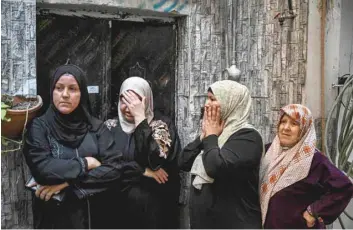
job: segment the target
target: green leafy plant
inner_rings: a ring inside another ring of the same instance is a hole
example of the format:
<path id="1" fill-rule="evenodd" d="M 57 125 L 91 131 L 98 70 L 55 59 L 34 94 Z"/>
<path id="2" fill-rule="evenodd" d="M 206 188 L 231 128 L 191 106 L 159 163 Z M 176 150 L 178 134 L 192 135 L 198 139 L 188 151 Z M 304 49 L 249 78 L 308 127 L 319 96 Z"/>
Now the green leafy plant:
<path id="1" fill-rule="evenodd" d="M 8 109 L 12 108 L 13 104 L 13 97 L 9 95 L 3 94 L 5 95 L 1 95 L 1 121 L 8 122 L 12 121 L 11 120 L 11 118 L 6 117 L 7 111 Z M 20 150 L 22 146 L 22 141 L 19 142 L 3 136 L 1 136 L 1 143 L 3 146 L 7 146 L 11 143 L 14 143 L 18 145 L 18 147 L 14 149 L 6 150 L 2 150 L 1 153 L 3 153 L 15 151 Z"/>
<path id="2" fill-rule="evenodd" d="M 11 118 L 7 118 L 6 116 L 7 112 L 7 109 L 11 107 L 12 106 L 10 106 L 4 102 L 2 100 L 1 105 L 1 121 L 3 121 L 7 122 L 11 121 Z M 4 146 L 8 146 L 9 142 L 4 136 L 3 138 L 2 136 L 1 141 Z"/>
<path id="3" fill-rule="evenodd" d="M 11 118 L 8 118 L 6 117 L 7 109 L 11 107 L 3 102 L 1 102 L 1 120 L 4 121 L 11 121 Z"/>

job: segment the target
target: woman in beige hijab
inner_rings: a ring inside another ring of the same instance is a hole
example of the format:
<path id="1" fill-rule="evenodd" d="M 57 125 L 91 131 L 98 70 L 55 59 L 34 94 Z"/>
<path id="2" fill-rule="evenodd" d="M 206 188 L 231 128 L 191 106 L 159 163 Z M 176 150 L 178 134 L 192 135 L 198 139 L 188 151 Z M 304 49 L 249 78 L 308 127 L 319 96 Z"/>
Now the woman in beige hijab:
<path id="1" fill-rule="evenodd" d="M 179 158 L 179 165 L 183 171 L 191 171 L 192 178 L 190 211 L 191 228 L 203 229 L 218 228 L 261 228 L 261 216 L 258 191 L 259 171 L 259 165 L 263 150 L 263 144 L 261 136 L 248 122 L 251 106 L 251 95 L 246 87 L 234 81 L 224 80 L 212 84 L 208 91 L 208 97 L 204 111 L 201 135 L 185 147 Z"/>
<path id="2" fill-rule="evenodd" d="M 180 186 L 179 170 L 177 163 L 177 157 L 180 151 L 180 144 L 177 132 L 173 123 L 169 118 L 155 114 L 153 110 L 153 96 L 152 91 L 148 83 L 145 79 L 138 77 L 130 77 L 124 81 L 120 89 L 119 100 L 119 108 L 118 117 L 105 122 L 114 135 L 115 141 L 123 153 L 123 159 L 128 163 L 124 167 L 124 172 L 122 178 L 122 201 L 116 205 L 121 212 L 116 216 L 122 223 L 115 228 L 132 228 L 136 229 L 151 228 L 178 228 L 179 219 L 178 210 L 178 205 Z"/>

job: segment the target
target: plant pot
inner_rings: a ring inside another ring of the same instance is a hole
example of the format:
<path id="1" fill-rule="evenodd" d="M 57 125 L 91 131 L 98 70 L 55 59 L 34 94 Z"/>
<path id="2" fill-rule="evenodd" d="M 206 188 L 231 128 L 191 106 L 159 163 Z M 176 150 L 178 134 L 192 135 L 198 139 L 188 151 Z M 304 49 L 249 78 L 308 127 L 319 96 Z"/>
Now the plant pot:
<path id="1" fill-rule="evenodd" d="M 6 117 L 11 119 L 11 121 L 1 121 L 1 135 L 6 137 L 9 138 L 16 138 L 21 136 L 23 131 L 26 120 L 26 118 L 27 110 L 21 110 L 7 109 Z M 34 118 L 38 110 L 42 107 L 43 103 L 42 98 L 38 95 L 37 94 L 37 99 L 38 103 L 33 107 L 29 108 L 28 113 L 27 124 Z"/>

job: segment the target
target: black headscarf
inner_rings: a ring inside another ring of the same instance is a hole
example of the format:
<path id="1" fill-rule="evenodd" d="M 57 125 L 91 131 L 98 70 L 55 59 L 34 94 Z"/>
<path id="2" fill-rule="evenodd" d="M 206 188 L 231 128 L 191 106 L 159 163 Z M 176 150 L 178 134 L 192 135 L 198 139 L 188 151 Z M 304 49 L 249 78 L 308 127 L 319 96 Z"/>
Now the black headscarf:
<path id="1" fill-rule="evenodd" d="M 84 73 L 78 66 L 70 64 L 66 64 L 61 66 L 57 68 L 51 80 L 51 84 L 50 93 L 51 102 L 50 106 L 44 115 L 52 136 L 60 143 L 64 145 L 72 148 L 76 148 L 80 145 L 88 131 L 97 131 L 103 123 L 91 115 L 92 111 L 91 109 L 87 87 L 87 81 Z M 81 94 L 80 102 L 78 106 L 74 111 L 69 114 L 63 114 L 59 112 L 53 103 L 53 91 L 57 82 L 63 74 L 70 74 L 74 76 L 79 86 Z"/>

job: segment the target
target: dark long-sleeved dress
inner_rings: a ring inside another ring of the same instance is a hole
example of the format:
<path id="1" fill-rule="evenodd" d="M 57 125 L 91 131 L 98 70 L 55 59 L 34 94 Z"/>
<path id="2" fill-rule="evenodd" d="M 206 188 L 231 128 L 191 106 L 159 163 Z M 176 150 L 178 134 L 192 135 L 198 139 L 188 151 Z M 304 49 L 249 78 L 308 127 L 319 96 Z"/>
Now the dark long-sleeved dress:
<path id="1" fill-rule="evenodd" d="M 122 199 L 120 203 L 120 215 L 124 221 L 118 228 L 132 228 L 136 229 L 147 228 L 178 228 L 179 224 L 179 212 L 178 205 L 180 189 L 180 180 L 179 171 L 177 163 L 177 157 L 181 149 L 177 132 L 171 121 L 167 117 L 154 118 L 164 121 L 167 125 L 169 130 L 172 142 L 166 159 L 159 156 L 159 148 L 152 136 L 152 130 L 146 119 L 138 125 L 133 133 L 129 135 L 122 130 L 119 121 L 115 122 L 117 126 L 110 128 L 118 145 L 122 149 L 124 159 L 127 163 L 123 176 L 122 193 Z M 168 174 L 168 181 L 164 184 L 158 184 L 155 179 L 143 176 L 144 171 L 147 167 L 156 170 L 162 167 Z"/>
<path id="2" fill-rule="evenodd" d="M 110 207 L 111 201 L 115 196 L 113 190 L 109 189 L 114 187 L 121 174 L 121 165 L 122 154 L 118 149 L 109 130 L 102 124 L 97 132 L 88 132 L 79 147 L 75 149 L 70 148 L 59 143 L 51 135 L 49 129 L 43 119 L 40 117 L 34 119 L 32 123 L 29 127 L 27 136 L 24 147 L 24 155 L 32 175 L 39 184 L 44 185 L 52 185 L 61 184 L 65 182 L 69 182 L 69 187 L 64 189 L 65 197 L 63 201 L 59 203 L 53 199 L 46 202 L 39 199 L 34 196 L 33 210 L 34 216 L 34 228 L 89 228 L 109 228 L 112 221 Z M 89 156 L 93 157 L 101 162 L 101 166 L 91 170 L 87 170 L 87 164 L 84 158 Z"/>
<path id="3" fill-rule="evenodd" d="M 353 185 L 349 178 L 333 165 L 326 156 L 325 156 L 317 150 L 313 158 L 309 173 L 307 177 L 281 190 L 270 198 L 266 219 L 264 224 L 264 228 L 271 228 L 269 229 L 279 228 L 283 229 L 287 228 L 302 229 L 307 228 L 306 222 L 302 215 L 309 205 L 313 214 L 320 216 L 326 225 L 331 224 L 345 209 L 352 197 L 353 193 Z M 313 228 L 318 228 L 323 227 L 318 220 Z M 266 146 L 266 152 L 270 145 L 270 144 Z"/>
<path id="4" fill-rule="evenodd" d="M 252 129 L 242 129 L 230 136 L 230 137 L 220 150 L 218 144 L 218 137 L 215 135 L 211 135 L 205 138 L 201 142 L 199 137 L 193 142 L 186 146 L 180 156 L 179 160 L 179 164 L 182 170 L 186 171 L 190 171 L 196 157 L 203 148 L 204 152 L 202 160 L 206 171 L 209 176 L 214 179 L 214 183 L 210 184 L 203 184 L 201 190 L 196 189 L 191 184 L 190 212 L 191 228 L 201 229 L 220 228 L 261 228 L 261 216 L 258 190 L 259 176 L 259 166 L 263 148 L 262 139 L 258 132 Z"/>

